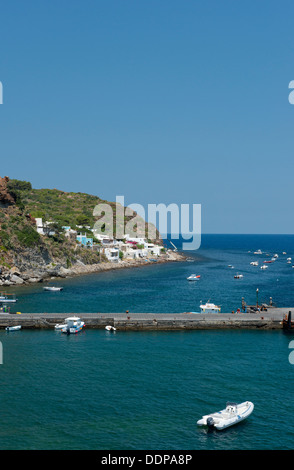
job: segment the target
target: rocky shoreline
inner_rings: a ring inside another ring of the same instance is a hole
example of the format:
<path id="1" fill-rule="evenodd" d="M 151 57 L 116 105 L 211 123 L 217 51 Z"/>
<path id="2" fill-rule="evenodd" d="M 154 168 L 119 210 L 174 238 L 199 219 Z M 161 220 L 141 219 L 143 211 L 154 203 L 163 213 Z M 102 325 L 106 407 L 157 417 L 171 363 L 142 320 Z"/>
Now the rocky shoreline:
<path id="1" fill-rule="evenodd" d="M 186 256 L 178 252 L 168 251 L 167 253 L 160 256 L 154 261 L 147 259 L 135 259 L 123 260 L 118 263 L 104 262 L 93 264 L 86 264 L 79 262 L 72 266 L 67 268 L 62 265 L 54 265 L 50 264 L 32 268 L 32 267 L 23 272 L 16 267 L 14 267 L 4 274 L 0 274 L 0 286 L 8 287 L 11 286 L 23 286 L 41 282 L 45 282 L 57 278 L 67 278 L 82 275 L 106 271 L 120 269 L 140 267 L 152 264 L 159 264 L 171 262 L 182 262 L 186 260 Z"/>

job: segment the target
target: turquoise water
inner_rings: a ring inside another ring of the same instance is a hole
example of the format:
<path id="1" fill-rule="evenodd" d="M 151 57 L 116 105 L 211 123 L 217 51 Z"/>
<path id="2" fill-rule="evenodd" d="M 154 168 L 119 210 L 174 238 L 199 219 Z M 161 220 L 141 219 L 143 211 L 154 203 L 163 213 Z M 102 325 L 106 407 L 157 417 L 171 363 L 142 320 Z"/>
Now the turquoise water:
<path id="1" fill-rule="evenodd" d="M 85 330 L 81 334 L 66 336 L 54 331 L 34 331 L 0 332 L 3 349 L 3 362 L 0 366 L 0 393 L 1 410 L 0 449 L 82 449 L 133 450 L 294 449 L 294 407 L 292 398 L 294 367 L 289 361 L 291 337 L 280 331 L 248 331 L 122 332 L 110 333 L 104 330 Z M 279 306 L 293 306 L 293 285 L 294 269 L 285 263 L 293 248 L 293 237 L 232 237 L 228 238 L 212 236 L 205 239 L 201 250 L 192 254 L 198 261 L 194 263 L 178 263 L 111 272 L 58 281 L 65 289 L 60 293 L 45 293 L 40 285 L 16 290 L 19 300 L 17 307 L 20 311 L 58 311 L 62 312 L 107 311 L 175 312 L 195 310 L 201 299 L 223 304 L 223 311 L 239 306 L 243 295 L 248 303 L 256 301 L 256 288 L 259 288 L 261 300 L 268 300 L 270 294 Z M 255 405 L 254 412 L 247 420 L 222 432 L 211 432 L 196 426 L 196 421 L 204 414 L 222 409 L 227 401 L 240 401 L 251 400 Z M 278 261 L 264 272 L 248 265 L 250 261 L 257 258 L 247 251 L 259 249 L 279 254 Z M 235 280 L 227 264 L 233 264 L 245 277 L 241 280 Z M 193 272 L 201 275 L 201 281 L 191 284 L 185 278 Z"/>
<path id="2" fill-rule="evenodd" d="M 0 449 L 95 449 L 147 450 L 222 449 L 294 449 L 294 407 L 292 398 L 294 374 L 294 366 L 289 363 L 289 338 L 281 332 L 244 331 L 220 332 L 118 332 L 112 335 L 103 330 L 86 330 L 78 335 L 65 336 L 53 331 L 22 331 L 11 333 L 0 332 L 4 353 L 4 362 L 1 366 L 1 412 Z M 196 421 L 204 414 L 222 409 L 227 401 L 251 400 L 255 405 L 254 413 L 245 421 L 222 432 L 210 432 L 196 426 Z"/>
<path id="3" fill-rule="evenodd" d="M 256 304 L 256 289 L 259 288 L 259 302 L 269 303 L 270 296 L 278 306 L 293 306 L 294 270 L 291 264 L 287 264 L 287 258 L 292 257 L 294 262 L 294 236 L 276 236 L 208 235 L 203 237 L 201 249 L 194 252 L 188 252 L 189 256 L 194 258 L 195 262 L 160 264 L 153 264 L 137 268 L 110 271 L 69 279 L 55 280 L 51 283 L 65 287 L 62 292 L 44 292 L 41 284 L 15 289 L 19 300 L 15 311 L 34 313 L 32 312 L 121 312 L 127 310 L 135 312 L 173 313 L 189 311 L 198 311 L 201 301 L 205 302 L 209 299 L 222 307 L 222 312 L 230 312 L 241 306 L 242 296 L 248 304 Z M 269 269 L 262 271 L 259 267 L 251 266 L 249 262 L 257 260 L 261 263 L 265 260 L 269 260 L 276 252 L 279 257 L 276 262 L 269 265 Z M 201 281 L 189 282 L 185 279 L 192 273 L 201 274 Z M 237 271 L 245 276 L 241 279 L 233 279 Z M 260 248 L 264 255 L 254 255 L 253 252 Z M 228 268 L 229 263 L 234 269 Z M 281 254 L 285 251 L 286 255 Z"/>

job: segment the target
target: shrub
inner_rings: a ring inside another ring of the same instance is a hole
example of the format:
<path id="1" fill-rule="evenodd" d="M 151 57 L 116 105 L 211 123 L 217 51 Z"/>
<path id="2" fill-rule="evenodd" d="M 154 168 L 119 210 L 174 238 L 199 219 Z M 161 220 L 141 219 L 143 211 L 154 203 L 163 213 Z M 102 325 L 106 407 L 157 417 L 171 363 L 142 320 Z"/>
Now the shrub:
<path id="1" fill-rule="evenodd" d="M 30 182 L 14 179 L 12 179 L 8 181 L 7 186 L 8 190 L 11 191 L 28 191 L 32 190 L 32 186 Z"/>
<path id="2" fill-rule="evenodd" d="M 32 227 L 28 225 L 24 226 L 21 230 L 17 230 L 16 233 L 19 242 L 25 246 L 29 247 L 38 244 L 40 241 L 40 236 L 36 230 Z"/>

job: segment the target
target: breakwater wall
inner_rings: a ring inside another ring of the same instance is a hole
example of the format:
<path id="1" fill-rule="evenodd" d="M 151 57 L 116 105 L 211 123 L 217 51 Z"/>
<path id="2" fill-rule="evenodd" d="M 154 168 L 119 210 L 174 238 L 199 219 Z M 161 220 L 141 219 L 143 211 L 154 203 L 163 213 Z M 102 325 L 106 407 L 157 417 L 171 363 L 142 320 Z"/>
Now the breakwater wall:
<path id="1" fill-rule="evenodd" d="M 4 314 L 0 315 L 0 329 L 9 326 L 20 325 L 25 329 L 53 329 L 57 323 L 64 323 L 65 318 L 72 316 L 77 316 L 85 322 L 85 329 L 104 329 L 107 324 L 113 326 L 119 331 L 144 331 L 149 330 L 153 331 L 188 330 L 239 329 L 258 329 L 265 330 L 282 329 L 282 317 L 294 308 L 279 308 L 253 314 L 240 313 L 232 314 L 227 313 L 213 314 L 208 313 L 204 314 L 186 313 L 171 314 L 161 313 L 154 314 L 152 313 L 82 313 L 40 313 Z"/>

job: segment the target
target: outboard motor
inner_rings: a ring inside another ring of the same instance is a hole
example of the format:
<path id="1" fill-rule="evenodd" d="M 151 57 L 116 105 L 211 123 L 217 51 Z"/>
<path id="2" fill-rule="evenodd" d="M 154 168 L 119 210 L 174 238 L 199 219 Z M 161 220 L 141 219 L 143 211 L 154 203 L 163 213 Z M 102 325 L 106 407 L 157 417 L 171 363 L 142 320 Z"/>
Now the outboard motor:
<path id="1" fill-rule="evenodd" d="M 214 426 L 214 421 L 212 417 L 208 417 L 210 418 L 207 418 L 207 424 L 209 428 L 213 428 Z"/>

